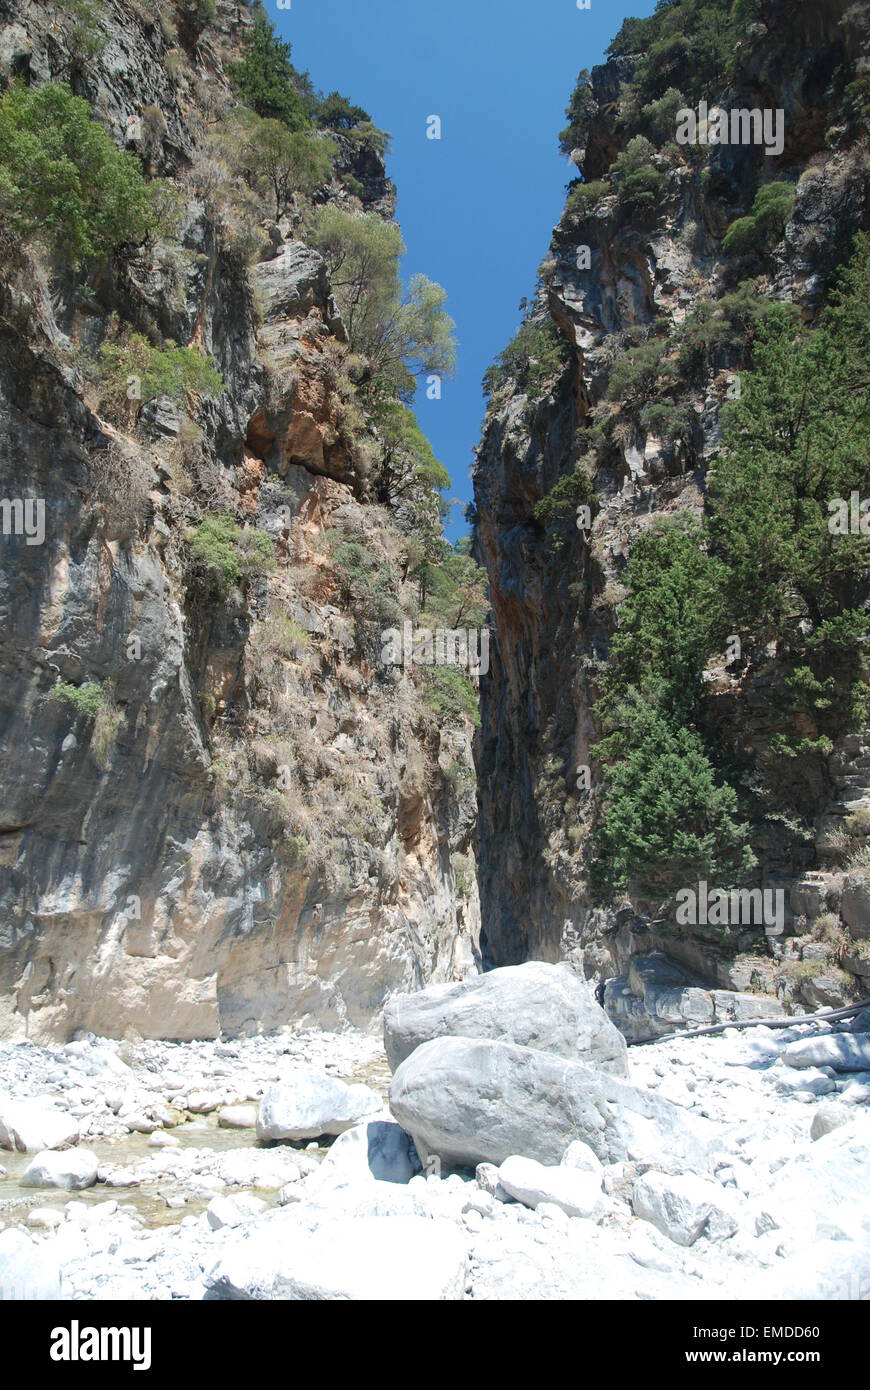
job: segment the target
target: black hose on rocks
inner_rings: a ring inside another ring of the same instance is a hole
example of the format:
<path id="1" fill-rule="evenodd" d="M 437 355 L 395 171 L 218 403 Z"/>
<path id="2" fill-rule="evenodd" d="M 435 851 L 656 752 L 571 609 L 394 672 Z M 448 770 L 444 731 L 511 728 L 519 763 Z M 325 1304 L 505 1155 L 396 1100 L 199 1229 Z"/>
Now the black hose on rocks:
<path id="1" fill-rule="evenodd" d="M 659 1037 L 629 1042 L 628 1046 L 643 1046 L 669 1040 L 674 1037 L 694 1037 L 719 1033 L 729 1029 L 740 1029 L 758 1026 L 773 1028 L 785 1028 L 798 1025 L 824 1023 L 835 1021 L 857 1014 L 870 1008 L 870 997 L 857 1004 L 838 1010 L 833 1010 L 806 1016 L 790 1016 L 782 1018 L 764 1018 L 742 1021 L 729 1022 L 686 1031 L 676 1029 Z"/>

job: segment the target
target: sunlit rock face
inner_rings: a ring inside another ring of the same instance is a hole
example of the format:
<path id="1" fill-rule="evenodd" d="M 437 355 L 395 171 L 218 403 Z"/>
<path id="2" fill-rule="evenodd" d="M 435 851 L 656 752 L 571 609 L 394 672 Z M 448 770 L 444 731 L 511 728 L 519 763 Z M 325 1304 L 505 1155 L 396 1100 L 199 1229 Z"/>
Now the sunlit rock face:
<path id="1" fill-rule="evenodd" d="M 363 432 L 348 406 L 347 337 L 322 258 L 290 215 L 272 222 L 266 201 L 238 231 L 209 213 L 205 193 L 213 115 L 234 100 L 225 70 L 250 22 L 246 6 L 221 2 L 209 30 L 177 39 L 133 7 L 110 0 L 99 8 L 103 46 L 77 86 L 118 146 L 142 155 L 153 175 L 175 179 L 178 225 L 120 280 L 47 292 L 46 266 L 4 288 L 0 330 L 0 497 L 38 499 L 44 504 L 44 539 L 0 536 L 0 1036 L 65 1041 L 79 1028 L 106 1035 L 188 1039 L 268 1030 L 290 1023 L 370 1026 L 390 993 L 476 971 L 479 918 L 473 847 L 476 814 L 470 723 L 436 720 L 404 674 L 379 667 L 380 633 L 343 591 L 331 561 L 330 533 L 350 535 L 393 582 L 400 605 L 411 599 L 400 564 L 402 537 L 392 518 L 367 492 Z M 152 400 L 120 424 L 105 419 L 86 372 L 116 312 L 139 328 L 205 350 L 226 383 L 220 396 Z M 220 593 L 190 579 L 189 538 L 206 513 L 221 513 L 272 541 L 274 567 Z M 42 4 L 22 3 L 0 17 L 0 76 L 63 82 L 70 64 L 63 33 Z M 390 219 L 395 195 L 378 154 L 338 135 L 330 200 Z M 102 722 L 51 696 L 56 684 L 95 683 L 112 695 Z M 455 855 L 464 859 L 462 891 L 456 889 Z"/>

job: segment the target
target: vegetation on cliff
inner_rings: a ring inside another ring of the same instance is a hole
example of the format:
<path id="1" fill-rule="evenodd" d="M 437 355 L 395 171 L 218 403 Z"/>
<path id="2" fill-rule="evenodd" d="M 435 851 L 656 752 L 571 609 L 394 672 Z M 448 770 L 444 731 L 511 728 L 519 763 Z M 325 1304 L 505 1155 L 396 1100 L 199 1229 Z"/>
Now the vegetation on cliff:
<path id="1" fill-rule="evenodd" d="M 791 7 L 776 0 L 662 0 L 648 19 L 627 20 L 610 47 L 611 62 L 577 79 L 559 146 L 579 167 L 522 329 L 486 375 L 492 449 L 504 429 L 520 434 L 513 398 L 527 396 L 528 470 L 510 496 L 530 490 L 528 545 L 539 558 L 560 619 L 567 602 L 576 602 L 578 727 L 558 709 L 543 713 L 531 759 L 547 865 L 581 898 L 589 881 L 601 903 L 629 894 L 654 914 L 666 908 L 675 888 L 697 877 L 738 884 L 787 863 L 790 836 L 799 862 L 811 855 L 815 821 L 833 793 L 832 751 L 867 723 L 867 525 L 859 508 L 870 487 L 866 442 L 870 396 L 868 241 L 859 227 L 866 170 L 867 102 L 855 64 L 815 12 L 805 42 L 818 45 L 817 73 L 787 132 L 785 157 L 777 168 L 754 152 L 675 143 L 677 111 L 752 91 L 761 83 L 776 107 L 778 44 L 786 42 Z M 593 796 L 574 796 L 572 759 L 589 738 Z M 835 161 L 819 165 L 842 151 L 853 174 L 853 195 Z M 807 231 L 813 217 L 827 220 L 813 243 Z"/>

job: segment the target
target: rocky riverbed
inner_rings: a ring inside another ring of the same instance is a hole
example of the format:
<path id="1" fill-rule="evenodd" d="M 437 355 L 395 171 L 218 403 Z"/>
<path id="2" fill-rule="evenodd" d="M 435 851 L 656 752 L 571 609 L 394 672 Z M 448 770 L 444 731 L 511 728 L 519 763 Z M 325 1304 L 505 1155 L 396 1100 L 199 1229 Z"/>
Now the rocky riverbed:
<path id="1" fill-rule="evenodd" d="M 491 984 L 429 990 L 387 1013 L 387 1049 L 396 1068 L 389 1111 L 390 1070 L 380 1040 L 358 1033 L 291 1032 L 229 1043 L 119 1043 L 87 1037 L 54 1049 L 18 1043 L 0 1047 L 0 1280 L 5 1296 L 90 1298 L 731 1298 L 870 1298 L 870 1017 L 837 1026 L 799 1025 L 666 1040 L 622 1054 L 581 982 L 571 985 L 566 967 L 524 966 L 482 977 Z M 538 1029 L 531 982 L 559 985 L 562 1027 Z M 534 1037 L 492 1040 L 492 1019 L 512 1002 L 514 1020 Z M 556 1156 L 547 1148 L 568 1097 L 572 1140 Z M 455 1171 L 443 1156 L 459 1147 L 471 1159 Z M 511 1092 L 531 1075 L 535 1086 L 525 1102 Z M 439 1082 L 444 1058 L 453 1064 L 449 1085 Z"/>

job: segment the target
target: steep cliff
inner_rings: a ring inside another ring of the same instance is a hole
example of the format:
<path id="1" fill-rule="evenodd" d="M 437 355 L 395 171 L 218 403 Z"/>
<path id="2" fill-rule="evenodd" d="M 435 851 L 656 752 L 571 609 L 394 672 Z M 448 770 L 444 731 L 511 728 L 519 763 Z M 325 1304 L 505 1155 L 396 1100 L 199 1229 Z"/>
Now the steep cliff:
<path id="1" fill-rule="evenodd" d="M 868 921 L 864 909 L 870 788 L 863 652 L 867 590 L 863 542 L 830 541 L 829 501 L 867 486 L 866 249 L 854 237 L 870 220 L 867 10 L 831 0 L 759 5 L 672 1 L 646 21 L 627 20 L 603 65 L 580 75 L 561 143 L 578 168 L 521 331 L 487 376 L 490 403 L 475 470 L 476 550 L 490 577 L 495 640 L 490 673 L 482 682 L 480 857 L 484 959 L 496 964 L 567 957 L 607 986 L 607 1006 L 628 1032 L 725 1017 L 708 987 L 748 990 L 815 1007 L 866 993 Z M 762 923 L 686 924 L 676 915 L 677 893 L 701 882 L 783 893 L 782 930 L 766 932 Z M 759 112 L 734 143 L 708 139 L 719 112 Z M 833 287 L 846 264 L 853 269 L 838 318 Z M 752 441 L 754 418 L 775 437 L 775 446 Z M 812 576 L 794 558 L 819 548 Z M 685 140 L 691 110 L 697 138 Z"/>
<path id="2" fill-rule="evenodd" d="M 355 350 L 331 285 L 329 253 L 313 249 L 319 208 L 391 223 L 395 195 L 384 171 L 382 134 L 343 99 L 315 99 L 304 74 L 250 137 L 238 92 L 272 110 L 243 65 L 255 17 L 243 3 L 72 3 L 0 4 L 0 77 L 7 92 L 62 88 L 79 96 L 117 149 L 130 151 L 162 205 L 158 228 L 109 256 L 73 255 L 14 229 L 25 191 L 2 187 L 7 259 L 0 289 L 0 493 L 7 503 L 0 546 L 0 618 L 4 631 L 0 692 L 0 1034 L 66 1040 L 77 1030 L 181 1039 L 256 1031 L 292 1022 L 369 1024 L 388 993 L 473 970 L 479 924 L 472 840 L 476 813 L 469 713 L 430 680 L 382 665 L 380 632 L 420 613 L 419 511 L 437 515 L 437 494 L 415 475 L 399 506 L 382 484 L 385 436 L 366 360 Z M 280 186 L 263 174 L 264 129 L 291 161 Z M 44 539 L 24 533 L 15 506 L 44 504 Z M 319 101 L 320 122 L 299 118 L 300 146 L 281 144 L 298 106 Z"/>

